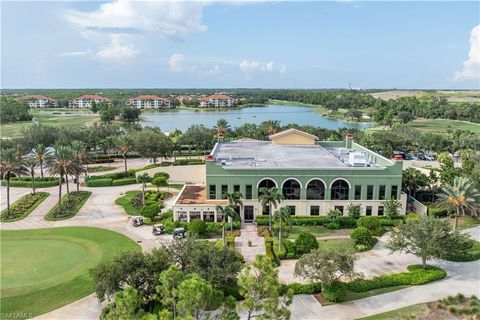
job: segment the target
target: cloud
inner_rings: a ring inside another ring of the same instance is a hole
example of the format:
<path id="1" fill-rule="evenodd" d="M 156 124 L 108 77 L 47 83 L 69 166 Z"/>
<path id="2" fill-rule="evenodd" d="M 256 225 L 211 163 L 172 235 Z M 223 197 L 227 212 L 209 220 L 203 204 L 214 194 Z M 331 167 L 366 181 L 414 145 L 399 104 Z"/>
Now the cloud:
<path id="1" fill-rule="evenodd" d="M 175 73 L 184 73 L 193 74 L 198 76 L 211 77 L 215 77 L 221 74 L 221 68 L 217 65 L 211 68 L 201 68 L 195 65 L 189 65 L 187 60 L 191 61 L 191 59 L 187 59 L 186 55 L 176 53 L 171 55 L 168 62 L 169 71 Z"/>
<path id="2" fill-rule="evenodd" d="M 87 51 L 70 51 L 59 53 L 58 56 L 67 57 L 85 56 L 92 54 L 90 50 L 85 50 Z"/>
<path id="3" fill-rule="evenodd" d="M 279 72 L 281 75 L 285 75 L 287 71 L 287 69 L 285 65 L 282 65 L 280 68 Z"/>
<path id="4" fill-rule="evenodd" d="M 120 35 L 111 35 L 111 43 L 107 46 L 103 47 L 97 52 L 96 57 L 106 60 L 117 60 L 125 58 L 130 58 L 137 55 L 141 52 L 135 48 L 133 44 L 121 44 Z"/>
<path id="5" fill-rule="evenodd" d="M 475 26 L 470 33 L 470 47 L 468 60 L 464 61 L 462 70 L 456 72 L 454 76 L 454 80 L 471 80 L 480 79 L 480 25 Z"/>
<path id="6" fill-rule="evenodd" d="M 261 71 L 272 72 L 274 69 L 274 63 L 273 61 L 267 62 L 262 62 L 250 60 L 243 60 L 239 65 L 239 67 L 243 73 L 252 73 L 260 70 Z"/>
<path id="7" fill-rule="evenodd" d="M 202 23 L 204 2 L 194 1 L 139 1 L 117 0 L 112 2 L 101 4 L 97 11 L 87 12 L 71 11 L 66 14 L 66 19 L 78 27 L 84 32 L 127 33 L 125 34 L 138 33 L 143 33 L 159 35 L 169 38 L 179 39 L 183 38 L 190 33 L 206 31 L 207 27 Z"/>

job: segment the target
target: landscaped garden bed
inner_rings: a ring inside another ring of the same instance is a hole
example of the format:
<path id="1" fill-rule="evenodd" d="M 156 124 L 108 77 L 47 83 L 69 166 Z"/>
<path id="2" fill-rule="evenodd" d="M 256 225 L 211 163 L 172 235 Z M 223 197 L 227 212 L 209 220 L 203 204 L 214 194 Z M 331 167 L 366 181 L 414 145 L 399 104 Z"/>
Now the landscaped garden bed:
<path id="1" fill-rule="evenodd" d="M 465 262 L 474 261 L 480 259 L 480 242 L 470 239 L 469 238 L 466 242 L 464 251 L 452 252 L 444 258 L 445 260 L 459 262 Z"/>
<path id="2" fill-rule="evenodd" d="M 43 178 L 39 177 L 35 177 L 35 188 L 46 188 L 51 187 L 58 186 L 59 182 L 59 179 L 55 177 L 45 177 Z M 32 178 L 30 177 L 14 177 L 10 179 L 10 187 L 32 188 Z M 5 187 L 7 183 L 6 180 L 0 180 L 0 184 Z"/>
<path id="3" fill-rule="evenodd" d="M 103 262 L 110 261 L 122 251 L 140 251 L 140 246 L 130 239 L 118 233 L 98 228 L 82 227 L 65 227 L 59 228 L 18 231 L 1 231 L 1 273 L 2 293 L 0 303 L 0 311 L 2 315 L 13 314 L 28 314 L 29 318 L 54 310 L 88 295 L 94 291 L 94 282 L 89 274 L 89 270 Z"/>
<path id="4" fill-rule="evenodd" d="M 91 191 L 78 191 L 80 192 L 75 191 L 70 193 L 69 195 L 63 195 L 61 202 L 61 212 L 59 212 L 58 203 L 53 207 L 45 217 L 45 219 L 50 221 L 63 220 L 71 218 L 76 215 L 81 208 L 91 195 Z"/>
<path id="5" fill-rule="evenodd" d="M 11 222 L 20 220 L 26 217 L 39 205 L 50 195 L 46 192 L 37 192 L 34 194 L 28 194 L 22 197 L 13 203 L 10 207 L 10 215 L 7 214 L 7 209 L 4 209 L 1 213 L 0 221 L 5 222 Z"/>

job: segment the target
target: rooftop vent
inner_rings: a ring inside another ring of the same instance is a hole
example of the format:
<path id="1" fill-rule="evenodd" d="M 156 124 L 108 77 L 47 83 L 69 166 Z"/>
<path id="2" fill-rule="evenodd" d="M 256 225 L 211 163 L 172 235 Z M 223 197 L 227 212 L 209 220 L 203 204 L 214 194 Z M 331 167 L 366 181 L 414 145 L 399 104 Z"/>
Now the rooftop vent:
<path id="1" fill-rule="evenodd" d="M 348 159 L 348 163 L 350 166 L 357 167 L 366 167 L 368 163 L 368 161 L 365 155 L 361 152 L 350 152 L 349 155 Z"/>

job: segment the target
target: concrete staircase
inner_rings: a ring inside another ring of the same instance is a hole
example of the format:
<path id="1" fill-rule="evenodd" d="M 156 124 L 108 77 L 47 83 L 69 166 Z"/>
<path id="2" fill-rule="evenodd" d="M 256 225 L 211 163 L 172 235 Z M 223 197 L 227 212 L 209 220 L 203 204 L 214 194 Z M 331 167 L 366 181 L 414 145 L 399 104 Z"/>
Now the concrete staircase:
<path id="1" fill-rule="evenodd" d="M 256 225 L 252 224 L 242 223 L 241 228 L 241 236 L 235 238 L 235 245 L 236 251 L 242 255 L 247 263 L 252 263 L 257 255 L 266 255 L 265 247 L 264 238 L 257 235 Z M 251 245 L 249 247 L 249 240 Z"/>

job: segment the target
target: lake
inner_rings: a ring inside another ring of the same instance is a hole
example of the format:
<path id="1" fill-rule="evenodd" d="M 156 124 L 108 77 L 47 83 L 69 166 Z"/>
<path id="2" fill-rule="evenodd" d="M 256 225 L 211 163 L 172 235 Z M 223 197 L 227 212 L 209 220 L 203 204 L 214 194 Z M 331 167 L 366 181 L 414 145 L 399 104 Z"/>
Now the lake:
<path id="1" fill-rule="evenodd" d="M 370 124 L 364 123 L 354 123 L 337 119 L 331 119 L 323 116 L 310 107 L 287 105 L 265 105 L 267 106 L 249 107 L 234 109 L 204 110 L 181 110 L 153 111 L 143 112 L 141 116 L 141 122 L 142 126 L 158 127 L 165 132 L 171 132 L 177 129 L 184 131 L 194 124 L 202 124 L 207 127 L 211 128 L 216 124 L 217 120 L 223 118 L 227 120 L 232 128 L 238 127 L 246 123 L 252 123 L 259 124 L 264 121 L 269 120 L 278 120 L 283 125 L 294 123 L 301 125 L 310 125 L 335 130 L 343 127 L 364 129 L 370 127 Z"/>

